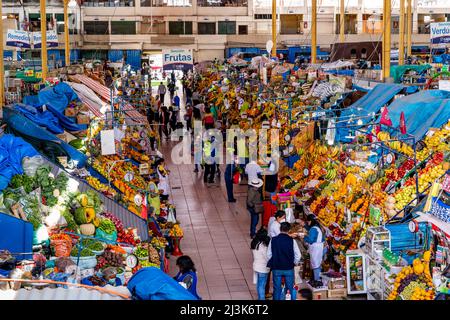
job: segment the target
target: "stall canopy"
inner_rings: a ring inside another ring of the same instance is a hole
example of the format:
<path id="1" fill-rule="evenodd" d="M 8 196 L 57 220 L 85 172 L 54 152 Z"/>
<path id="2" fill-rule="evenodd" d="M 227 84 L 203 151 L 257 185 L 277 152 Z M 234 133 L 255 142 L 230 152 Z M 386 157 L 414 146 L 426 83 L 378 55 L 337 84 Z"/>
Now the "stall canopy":
<path id="1" fill-rule="evenodd" d="M 319 67 L 324 70 L 329 70 L 345 68 L 353 67 L 356 65 L 351 61 L 347 61 L 340 60 L 336 61 L 328 63 L 324 63 Z"/>
<path id="2" fill-rule="evenodd" d="M 0 137 L 0 191 L 6 188 L 9 182 L 14 175 L 23 173 L 22 165 L 22 161 L 24 157 L 32 157 L 38 155 L 38 152 L 28 143 L 23 140 L 23 139 L 10 134 L 6 134 Z"/>
<path id="3" fill-rule="evenodd" d="M 394 129 L 399 126 L 401 112 L 404 112 L 406 125 L 407 133 L 413 135 L 417 141 L 425 135 L 429 128 L 438 128 L 445 124 L 450 118 L 450 92 L 439 90 L 429 90 L 425 91 L 421 91 L 415 94 L 396 99 L 389 107 L 389 117 L 391 118 Z"/>
<path id="4" fill-rule="evenodd" d="M 378 111 L 396 95 L 405 88 L 404 86 L 399 84 L 378 84 L 364 96 L 346 109 L 342 111 L 341 115 L 336 126 L 337 130 L 337 134 L 336 138 L 340 141 L 344 142 L 348 142 L 352 140 L 352 138 L 346 138 L 349 134 L 350 130 L 348 120 L 351 125 L 355 125 L 357 121 L 352 122 L 351 119 L 358 119 L 361 126 L 362 126 L 368 123 L 372 120 L 371 114 L 375 115 Z"/>
<path id="5" fill-rule="evenodd" d="M 149 267 L 139 270 L 129 281 L 127 287 L 135 299 L 142 300 L 198 300 L 194 296 L 171 277 L 159 269 L 154 267 Z"/>
<path id="6" fill-rule="evenodd" d="M 420 74 L 431 68 L 431 65 L 427 64 L 423 65 L 402 65 L 392 66 L 390 70 L 390 73 L 393 78 L 395 83 L 397 83 L 401 82 L 401 79 L 404 74 L 408 71 L 414 71 Z"/>

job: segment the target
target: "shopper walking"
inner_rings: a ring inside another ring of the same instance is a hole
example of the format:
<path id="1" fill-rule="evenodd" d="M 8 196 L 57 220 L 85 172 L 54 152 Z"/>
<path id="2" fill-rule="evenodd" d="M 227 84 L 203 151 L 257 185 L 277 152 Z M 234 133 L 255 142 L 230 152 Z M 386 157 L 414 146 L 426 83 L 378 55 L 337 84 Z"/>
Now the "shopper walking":
<path id="1" fill-rule="evenodd" d="M 164 105 L 166 90 L 167 92 L 166 86 L 162 83 L 164 82 L 160 82 L 160 85 L 158 87 L 158 93 L 160 97 L 161 104 Z"/>
<path id="2" fill-rule="evenodd" d="M 268 246 L 270 242 L 270 238 L 267 233 L 267 229 L 261 228 L 256 234 L 254 238 L 251 243 L 251 246 L 253 257 L 254 284 L 256 284 L 256 287 L 258 296 L 258 300 L 265 300 L 265 289 L 269 273 L 271 269 L 267 267 L 268 259 Z"/>
<path id="3" fill-rule="evenodd" d="M 213 135 L 209 140 L 205 141 L 203 149 L 205 166 L 204 179 L 203 177 L 204 183 L 214 183 L 215 174 L 216 168 L 216 161 L 215 157 L 216 151 L 214 145 L 214 143 L 215 139 Z"/>
<path id="4" fill-rule="evenodd" d="M 210 108 L 206 108 L 205 111 L 205 113 L 203 117 L 203 125 L 204 125 L 206 130 L 215 128 L 215 122 L 213 114 L 211 112 Z"/>
<path id="5" fill-rule="evenodd" d="M 233 158 L 233 162 L 226 165 L 225 174 L 225 181 L 227 193 L 228 202 L 233 203 L 237 201 L 234 197 L 233 190 L 233 179 L 234 173 L 236 169 L 236 166 Z"/>
<path id="6" fill-rule="evenodd" d="M 288 235 L 291 225 L 286 222 L 282 222 L 280 228 L 280 234 L 277 236 L 272 238 L 269 245 L 267 254 L 269 261 L 267 266 L 271 268 L 273 275 L 273 283 L 274 291 L 273 296 L 274 300 L 281 300 L 282 285 L 282 277 L 286 278 L 285 279 L 286 294 L 288 289 L 291 295 L 291 299 L 295 298 L 294 289 L 294 267 L 300 262 L 301 254 L 297 244 L 292 237 Z"/>
<path id="7" fill-rule="evenodd" d="M 313 280 L 309 282 L 313 287 L 317 287 L 323 285 L 320 279 L 321 269 L 321 265 L 323 260 L 324 252 L 325 234 L 316 218 L 311 214 L 307 216 L 307 225 L 304 226 L 308 231 L 308 235 L 304 237 L 304 241 L 308 244 L 308 251 L 310 256 L 310 260 L 311 268 L 313 272 Z"/>
<path id="8" fill-rule="evenodd" d="M 158 160 L 157 159 L 156 163 L 159 182 L 158 184 L 158 188 L 161 192 L 161 196 L 160 197 L 162 201 L 167 201 L 169 198 L 169 191 L 170 187 L 169 182 L 169 172 L 165 167 L 165 162 L 163 158 L 162 158 Z"/>
<path id="9" fill-rule="evenodd" d="M 246 205 L 247 205 L 247 210 L 249 211 L 251 219 L 250 230 L 250 237 L 253 239 L 256 233 L 256 228 L 259 221 L 259 216 L 263 211 L 262 191 L 263 181 L 257 177 L 256 179 L 250 180 L 248 184 L 248 189 Z"/>
<path id="10" fill-rule="evenodd" d="M 193 109 L 191 105 L 189 104 L 187 104 L 186 107 L 186 111 L 184 117 L 184 119 L 186 123 L 186 127 L 188 131 L 191 131 L 192 129 L 192 121 Z"/>
<path id="11" fill-rule="evenodd" d="M 248 181 L 249 181 L 260 178 L 262 173 L 262 169 L 260 166 L 256 161 L 252 160 L 245 166 L 245 173 L 246 173 L 248 177 Z"/>
<path id="12" fill-rule="evenodd" d="M 197 282 L 198 280 L 194 263 L 190 257 L 185 255 L 180 257 L 176 261 L 176 265 L 178 266 L 179 270 L 174 279 L 181 284 L 186 287 L 187 290 L 197 298 L 201 300 L 201 297 L 197 293 Z"/>
<path id="13" fill-rule="evenodd" d="M 161 112 L 160 113 L 160 122 L 161 126 L 160 135 L 162 137 L 161 132 L 161 130 L 164 134 L 167 140 L 169 139 L 169 131 L 168 131 L 170 119 L 170 113 L 167 107 L 162 105 L 160 108 Z"/>
<path id="14" fill-rule="evenodd" d="M 170 101 L 172 102 L 174 98 L 175 90 L 175 82 L 171 81 L 170 81 L 168 85 L 168 89 L 170 94 Z"/>

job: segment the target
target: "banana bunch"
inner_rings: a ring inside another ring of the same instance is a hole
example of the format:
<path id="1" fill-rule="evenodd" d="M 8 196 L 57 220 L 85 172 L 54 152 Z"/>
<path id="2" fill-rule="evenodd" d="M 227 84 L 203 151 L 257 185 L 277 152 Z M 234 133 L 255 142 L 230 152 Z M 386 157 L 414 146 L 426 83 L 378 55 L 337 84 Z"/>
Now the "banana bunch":
<path id="1" fill-rule="evenodd" d="M 332 169 L 327 170 L 327 173 L 325 177 L 326 180 L 334 180 L 336 178 L 337 174 L 337 170 L 334 168 L 330 168 Z"/>
<path id="2" fill-rule="evenodd" d="M 380 131 L 377 135 L 377 139 L 380 141 L 386 141 L 390 140 L 390 136 L 389 133 L 382 131 Z"/>
<path id="3" fill-rule="evenodd" d="M 330 156 L 333 160 L 334 159 L 338 156 L 340 152 L 340 148 L 336 146 L 334 146 L 331 150 Z"/>
<path id="4" fill-rule="evenodd" d="M 318 146 L 317 151 L 319 155 L 323 155 L 322 156 L 327 154 L 328 153 L 328 149 L 324 144 L 323 146 L 322 144 Z"/>

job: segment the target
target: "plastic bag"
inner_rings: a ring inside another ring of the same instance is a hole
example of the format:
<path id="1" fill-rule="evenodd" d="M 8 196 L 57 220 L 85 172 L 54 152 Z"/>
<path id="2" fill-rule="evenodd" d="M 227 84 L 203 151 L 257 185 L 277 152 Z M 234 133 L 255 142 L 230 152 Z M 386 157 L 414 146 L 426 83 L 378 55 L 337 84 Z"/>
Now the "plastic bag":
<path id="1" fill-rule="evenodd" d="M 72 244 L 71 240 L 51 240 L 51 244 L 54 249 L 56 258 L 57 257 L 69 257 L 72 249 Z"/>
<path id="2" fill-rule="evenodd" d="M 167 222 L 177 223 L 176 222 L 176 220 L 173 209 L 169 209 L 168 212 L 169 212 L 167 218 Z"/>
<path id="3" fill-rule="evenodd" d="M 96 238 L 112 241 L 114 241 L 114 243 L 117 239 L 117 233 L 115 230 L 113 233 L 109 234 L 98 228 L 97 229 L 95 235 Z"/>
<path id="4" fill-rule="evenodd" d="M 31 157 L 24 157 L 22 161 L 22 165 L 24 173 L 33 178 L 36 172 L 39 167 L 45 164 L 45 161 L 42 156 L 38 155 Z"/>
<path id="5" fill-rule="evenodd" d="M 293 210 L 294 209 L 290 208 L 291 207 L 285 209 L 286 217 L 286 222 L 292 223 L 295 222 L 295 218 Z"/>

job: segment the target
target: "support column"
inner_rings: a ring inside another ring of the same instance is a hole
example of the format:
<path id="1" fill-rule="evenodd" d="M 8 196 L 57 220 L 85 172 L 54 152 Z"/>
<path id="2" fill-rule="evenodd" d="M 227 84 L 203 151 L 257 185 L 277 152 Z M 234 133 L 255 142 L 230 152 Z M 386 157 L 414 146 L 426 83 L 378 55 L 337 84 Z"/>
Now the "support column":
<path id="1" fill-rule="evenodd" d="M 412 46 L 411 48 L 411 44 L 412 24 L 412 0 L 407 0 L 407 29 L 407 35 L 406 39 L 407 43 L 407 55 L 408 57 L 411 56 Z"/>
<path id="2" fill-rule="evenodd" d="M 391 44 L 391 0 L 384 0 L 384 12 L 383 21 L 384 27 L 383 40 L 384 44 L 383 61 L 383 75 L 384 81 L 390 77 L 390 62 L 391 56 L 390 58 Z"/>
<path id="3" fill-rule="evenodd" d="M 345 5 L 344 1 L 346 0 L 340 0 L 340 43 L 343 43 L 345 40 Z"/>
<path id="4" fill-rule="evenodd" d="M 404 50 L 404 45 L 405 25 L 405 0 L 400 0 L 399 22 L 399 65 L 403 65 L 404 63 L 404 55 L 405 57 Z"/>
<path id="5" fill-rule="evenodd" d="M 317 0 L 310 0 L 312 1 L 311 20 L 311 63 L 314 64 L 316 63 L 317 53 Z"/>
<path id="6" fill-rule="evenodd" d="M 41 33 L 42 41 L 41 48 L 42 78 L 43 82 L 47 77 L 48 66 L 47 51 L 47 42 L 46 35 L 47 27 L 46 22 L 47 24 L 46 15 L 46 0 L 40 0 L 41 25 Z"/>
<path id="7" fill-rule="evenodd" d="M 277 48 L 277 27 L 276 20 L 277 22 L 276 13 L 277 13 L 276 6 L 276 0 L 272 0 L 272 42 L 273 40 L 272 56 L 274 57 L 276 56 Z"/>
<path id="8" fill-rule="evenodd" d="M 64 38 L 65 44 L 64 42 L 65 48 L 65 65 L 66 67 L 70 65 L 70 43 L 69 32 L 69 28 L 68 23 L 69 25 L 68 16 L 68 6 L 69 0 L 64 0 Z"/>

